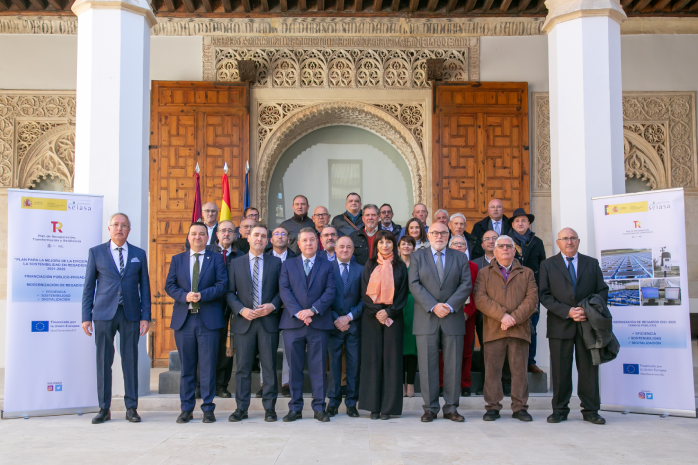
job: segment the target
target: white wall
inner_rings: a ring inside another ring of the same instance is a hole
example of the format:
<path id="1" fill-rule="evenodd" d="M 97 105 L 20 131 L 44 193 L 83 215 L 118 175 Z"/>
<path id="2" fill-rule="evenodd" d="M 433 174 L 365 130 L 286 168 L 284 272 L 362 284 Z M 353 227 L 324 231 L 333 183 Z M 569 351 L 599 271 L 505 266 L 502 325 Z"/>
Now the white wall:
<path id="1" fill-rule="evenodd" d="M 202 80 L 203 37 L 167 37 L 153 36 L 151 40 L 151 80 L 175 80 L 198 81 Z"/>

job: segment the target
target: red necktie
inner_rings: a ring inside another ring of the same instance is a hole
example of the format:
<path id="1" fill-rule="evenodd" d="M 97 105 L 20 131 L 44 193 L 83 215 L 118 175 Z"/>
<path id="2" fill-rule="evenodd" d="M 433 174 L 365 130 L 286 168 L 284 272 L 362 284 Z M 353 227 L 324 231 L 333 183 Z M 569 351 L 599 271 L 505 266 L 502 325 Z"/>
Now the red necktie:
<path id="1" fill-rule="evenodd" d="M 222 249 L 222 253 L 224 261 L 224 263 L 227 267 L 227 251 L 226 249 Z"/>

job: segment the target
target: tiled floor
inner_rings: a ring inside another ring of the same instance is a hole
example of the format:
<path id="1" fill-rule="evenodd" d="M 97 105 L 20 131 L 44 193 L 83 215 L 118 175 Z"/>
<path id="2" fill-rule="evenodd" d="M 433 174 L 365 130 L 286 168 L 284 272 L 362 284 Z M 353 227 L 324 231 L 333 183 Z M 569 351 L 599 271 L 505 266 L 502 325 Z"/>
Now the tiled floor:
<path id="1" fill-rule="evenodd" d="M 250 420 L 234 424 L 226 421 L 229 412 L 220 412 L 215 424 L 202 424 L 200 410 L 191 424 L 181 426 L 175 423 L 178 412 L 142 412 L 143 423 L 130 425 L 123 418 L 123 412 L 114 412 L 114 420 L 102 425 L 90 425 L 91 415 L 50 417 L 0 421 L 0 464 L 58 463 L 85 464 L 246 464 L 415 464 L 563 464 L 567 463 L 644 464 L 695 464 L 698 456 L 698 420 L 681 418 L 602 412 L 609 422 L 604 427 L 582 422 L 579 411 L 571 413 L 569 422 L 554 425 L 545 422 L 548 411 L 532 411 L 534 423 L 522 423 L 506 414 L 502 419 L 492 423 L 481 421 L 482 411 L 464 411 L 467 421 L 461 425 L 440 419 L 431 424 L 419 423 L 420 412 L 411 411 L 389 421 L 371 421 L 365 415 L 356 420 L 340 414 L 329 423 L 320 423 L 309 417 L 294 423 L 263 423 L 263 412 L 250 412 Z"/>

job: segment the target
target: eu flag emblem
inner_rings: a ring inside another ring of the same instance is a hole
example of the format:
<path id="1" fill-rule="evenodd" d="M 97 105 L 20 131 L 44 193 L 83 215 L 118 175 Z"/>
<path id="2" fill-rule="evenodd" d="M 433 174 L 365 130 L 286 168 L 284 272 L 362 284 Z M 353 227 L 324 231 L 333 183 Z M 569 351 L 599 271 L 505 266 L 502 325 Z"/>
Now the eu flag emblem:
<path id="1" fill-rule="evenodd" d="M 623 364 L 623 374 L 639 375 L 639 364 Z"/>
<path id="2" fill-rule="evenodd" d="M 32 332 L 49 332 L 49 322 L 47 321 L 32 321 Z"/>

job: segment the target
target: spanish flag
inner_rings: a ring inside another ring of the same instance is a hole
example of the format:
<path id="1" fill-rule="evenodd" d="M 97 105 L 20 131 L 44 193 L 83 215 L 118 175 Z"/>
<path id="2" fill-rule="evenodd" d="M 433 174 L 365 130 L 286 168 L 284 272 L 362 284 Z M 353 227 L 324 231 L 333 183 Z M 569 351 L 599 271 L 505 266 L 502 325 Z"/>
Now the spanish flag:
<path id="1" fill-rule="evenodd" d="M 231 210 L 230 206 L 231 204 L 230 200 L 229 183 L 227 175 L 227 164 L 226 162 L 225 171 L 222 177 L 222 204 L 220 210 L 220 215 L 219 222 L 231 220 Z"/>

